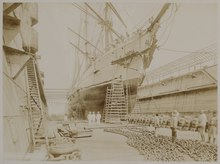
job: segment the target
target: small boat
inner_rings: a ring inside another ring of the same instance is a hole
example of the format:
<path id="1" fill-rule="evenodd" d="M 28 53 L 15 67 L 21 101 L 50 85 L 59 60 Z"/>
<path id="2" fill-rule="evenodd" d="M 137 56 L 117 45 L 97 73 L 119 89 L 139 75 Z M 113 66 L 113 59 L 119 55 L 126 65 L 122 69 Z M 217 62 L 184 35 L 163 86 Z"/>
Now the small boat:
<path id="1" fill-rule="evenodd" d="M 90 129 L 80 129 L 82 130 L 78 130 L 78 132 L 76 136 L 73 137 L 75 138 L 79 138 L 92 137 L 92 132 L 94 132 Z"/>
<path id="2" fill-rule="evenodd" d="M 90 129 L 85 128 L 79 129 L 71 129 L 69 124 L 68 123 L 64 123 L 62 128 L 56 128 L 58 129 L 58 133 L 59 133 L 61 137 L 79 138 L 90 137 L 92 137 L 92 132 L 94 132 Z"/>

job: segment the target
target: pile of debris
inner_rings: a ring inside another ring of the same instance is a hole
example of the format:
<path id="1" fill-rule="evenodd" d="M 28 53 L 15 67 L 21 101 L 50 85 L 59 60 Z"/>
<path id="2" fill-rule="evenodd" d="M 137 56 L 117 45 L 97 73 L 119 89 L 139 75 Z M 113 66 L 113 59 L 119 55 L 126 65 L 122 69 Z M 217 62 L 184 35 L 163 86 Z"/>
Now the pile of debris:
<path id="1" fill-rule="evenodd" d="M 196 140 L 188 140 L 178 139 L 173 143 L 171 139 L 171 137 L 165 136 L 159 136 L 155 137 L 154 132 L 152 132 L 145 130 L 141 130 L 141 128 L 136 129 L 122 128 L 112 129 L 105 129 L 106 132 L 110 132 L 126 136 L 128 138 L 127 140 L 127 144 L 135 148 L 139 151 L 140 154 L 144 155 L 146 161 L 206 161 L 210 162 L 217 161 L 217 146 L 208 144 L 202 143 Z"/>
<path id="2" fill-rule="evenodd" d="M 59 138 L 55 138 L 51 140 L 50 139 L 49 146 L 49 155 L 48 153 L 49 159 L 47 159 L 51 161 L 56 160 L 80 160 L 81 158 L 80 150 L 76 147 L 75 142 L 76 139 L 72 138 L 61 137 Z"/>
<path id="3" fill-rule="evenodd" d="M 92 135 L 92 130 L 86 129 L 71 129 L 69 124 L 65 123 L 58 127 L 57 128 L 57 133 L 55 133 L 59 135 L 54 135 L 54 137 L 49 139 L 49 141 L 48 160 L 52 161 L 69 160 L 80 160 L 81 158 L 81 154 L 79 149 L 77 148 L 76 143 L 76 139 L 78 138 L 87 137 L 91 137 Z"/>

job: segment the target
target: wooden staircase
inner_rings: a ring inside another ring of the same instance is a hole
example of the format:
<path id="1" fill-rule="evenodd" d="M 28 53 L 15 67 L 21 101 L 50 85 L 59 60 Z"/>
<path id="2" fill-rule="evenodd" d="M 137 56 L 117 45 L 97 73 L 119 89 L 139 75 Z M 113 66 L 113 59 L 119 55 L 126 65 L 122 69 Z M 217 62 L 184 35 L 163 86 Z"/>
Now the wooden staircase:
<path id="1" fill-rule="evenodd" d="M 46 119 L 45 121 L 46 112 L 42 107 L 42 103 L 39 90 L 37 74 L 34 59 L 30 59 L 30 60 L 27 64 L 27 69 L 29 93 L 28 96 L 29 94 L 30 113 L 30 120 L 32 132 L 33 149 L 35 149 L 41 145 L 41 144 L 48 143 L 47 141 L 46 130 L 45 125 L 46 127 Z"/>
<path id="2" fill-rule="evenodd" d="M 127 115 L 128 111 L 128 92 L 127 85 L 125 91 L 124 90 L 123 81 L 121 80 L 116 80 L 112 83 L 111 88 L 107 88 L 105 105 L 104 112 L 104 122 L 107 123 L 119 123 L 123 120 L 125 119 L 125 115 Z"/>
<path id="3" fill-rule="evenodd" d="M 137 98 L 135 104 L 135 105 L 131 113 L 134 114 L 141 114 L 141 109 L 140 102 Z"/>

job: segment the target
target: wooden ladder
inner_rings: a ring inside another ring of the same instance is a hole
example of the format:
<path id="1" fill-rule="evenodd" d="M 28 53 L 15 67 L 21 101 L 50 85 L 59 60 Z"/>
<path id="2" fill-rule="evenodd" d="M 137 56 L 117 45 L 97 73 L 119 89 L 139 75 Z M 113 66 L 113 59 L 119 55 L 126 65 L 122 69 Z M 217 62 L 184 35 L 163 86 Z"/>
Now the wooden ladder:
<path id="1" fill-rule="evenodd" d="M 131 113 L 134 114 L 140 114 L 141 113 L 141 109 L 140 102 L 137 98 L 135 104 L 135 105 Z"/>
<path id="2" fill-rule="evenodd" d="M 35 149 L 41 145 L 41 144 L 48 143 L 48 139 L 46 133 L 46 122 L 45 118 L 46 112 L 47 111 L 42 108 L 42 103 L 39 89 L 38 80 L 35 63 L 34 59 L 30 59 L 30 60 L 27 65 L 28 86 L 28 93 L 29 98 L 28 98 L 30 106 L 30 118 L 32 137 L 33 145 L 33 149 Z"/>
<path id="3" fill-rule="evenodd" d="M 112 84 L 110 90 L 108 87 L 107 89 L 105 106 L 104 113 L 105 122 L 108 123 L 120 123 L 121 121 L 121 120 L 125 119 L 125 115 L 127 115 L 128 111 L 128 96 L 129 95 L 125 94 L 123 83 L 123 81 L 121 80 L 115 80 Z M 127 88 L 126 91 L 127 93 Z"/>
<path id="4" fill-rule="evenodd" d="M 107 87 L 106 95 L 105 104 L 103 115 L 103 121 L 105 122 L 109 122 L 109 116 L 108 111 L 109 113 L 108 109 L 109 111 L 111 106 L 110 106 L 112 91 L 113 90 Z"/>

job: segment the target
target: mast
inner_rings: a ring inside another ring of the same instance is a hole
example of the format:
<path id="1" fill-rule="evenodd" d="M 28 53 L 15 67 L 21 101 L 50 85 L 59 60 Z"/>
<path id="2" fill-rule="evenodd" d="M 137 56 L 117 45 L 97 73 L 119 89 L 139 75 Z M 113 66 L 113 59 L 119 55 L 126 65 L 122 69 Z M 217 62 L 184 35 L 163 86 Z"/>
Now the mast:
<path id="1" fill-rule="evenodd" d="M 88 10 L 87 12 L 87 6 L 85 6 L 85 9 L 86 13 L 85 14 L 84 27 L 85 39 L 88 40 L 88 34 L 87 36 L 88 30 L 88 23 L 87 14 Z M 88 42 L 85 42 L 85 54 L 88 54 L 88 45 L 87 47 Z M 86 68 L 90 63 L 88 62 L 90 62 L 86 56 Z"/>
<path id="2" fill-rule="evenodd" d="M 110 31 L 114 34 L 122 41 L 122 39 L 119 33 L 114 29 L 112 27 L 109 23 L 105 21 L 105 19 L 100 16 L 90 5 L 87 4 L 89 3 L 85 3 L 85 4 L 88 8 L 89 9 L 96 15 L 98 22 L 99 20 L 101 24 L 105 26 L 108 26 L 109 30 Z"/>
<path id="3" fill-rule="evenodd" d="M 105 45 L 105 52 L 107 50 L 109 43 L 109 37 L 108 39 L 109 30 L 108 26 L 106 26 L 104 27 L 105 31 L 105 42 L 104 47 Z M 104 8 L 105 15 L 104 13 L 105 17 L 105 20 L 103 20 L 107 23 L 105 24 L 108 24 L 108 6 L 106 2 L 105 5 L 105 10 Z"/>
<path id="4" fill-rule="evenodd" d="M 106 1 L 105 5 L 104 14 L 105 18 L 104 20 L 107 25 L 108 26 L 104 26 L 105 32 L 105 51 L 108 51 L 110 42 L 110 38 L 111 40 L 112 42 L 112 35 L 110 29 L 111 27 L 112 29 L 112 23 L 109 17 L 110 16 L 109 13 L 110 15 L 109 11 L 110 12 L 108 3 Z"/>
<path id="5" fill-rule="evenodd" d="M 160 12 L 151 24 L 148 28 L 147 31 L 150 32 L 154 27 L 156 23 L 160 23 L 159 22 L 162 17 L 166 12 L 169 7 L 170 7 L 171 3 L 166 3 L 163 7 Z"/>
<path id="6" fill-rule="evenodd" d="M 107 2 L 107 4 L 117 17 L 125 28 L 127 28 L 127 26 L 124 21 L 119 14 L 116 9 L 111 2 Z"/>

